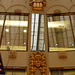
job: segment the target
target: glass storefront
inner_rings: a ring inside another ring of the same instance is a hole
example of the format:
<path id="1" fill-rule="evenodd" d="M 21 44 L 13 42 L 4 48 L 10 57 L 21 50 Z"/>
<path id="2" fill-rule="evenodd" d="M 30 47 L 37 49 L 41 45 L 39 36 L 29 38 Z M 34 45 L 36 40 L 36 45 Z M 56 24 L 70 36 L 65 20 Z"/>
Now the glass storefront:
<path id="1" fill-rule="evenodd" d="M 71 70 L 55 70 L 51 71 L 51 75 L 75 75 L 75 69 Z"/>
<path id="2" fill-rule="evenodd" d="M 0 31 L 1 35 L 0 33 L 1 41 L 1 45 L 0 49 L 3 50 L 22 50 L 26 51 L 27 49 L 27 40 L 28 26 L 28 16 L 26 15 L 6 15 L 6 19 L 5 19 L 5 15 L 1 15 L 0 13 Z M 4 28 L 4 30 L 3 28 L 3 24 L 5 20 Z M 2 31 L 2 29 L 3 30 L 3 34 Z"/>
<path id="3" fill-rule="evenodd" d="M 61 15 L 55 15 L 47 16 L 48 31 L 48 41 L 49 51 L 64 51 L 71 50 L 75 50 L 75 38 L 74 40 L 75 36 L 74 38 L 75 34 L 74 30 L 75 32 L 74 20 L 74 15 L 68 15 L 65 14 Z"/>
<path id="4" fill-rule="evenodd" d="M 12 69 L 8 70 L 5 70 L 5 75 L 25 75 L 25 70 L 15 70 L 17 69 L 11 70 Z"/>

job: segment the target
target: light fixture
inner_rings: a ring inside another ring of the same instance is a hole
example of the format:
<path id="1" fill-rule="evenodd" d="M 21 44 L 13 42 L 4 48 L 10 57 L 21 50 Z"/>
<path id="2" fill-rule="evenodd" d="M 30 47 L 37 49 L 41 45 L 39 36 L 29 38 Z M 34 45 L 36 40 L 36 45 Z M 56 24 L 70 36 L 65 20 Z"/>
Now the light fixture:
<path id="1" fill-rule="evenodd" d="M 9 44 L 11 42 L 8 41 L 7 43 Z"/>
<path id="2" fill-rule="evenodd" d="M 28 25 L 28 21 L 20 21 L 10 20 L 6 20 L 5 22 L 5 26 L 15 26 L 19 27 L 17 26 L 23 27 L 27 27 Z M 0 26 L 2 26 L 4 21 L 5 20 L 0 20 Z"/>
<path id="3" fill-rule="evenodd" d="M 71 45 L 74 46 L 74 44 Z"/>
<path id="4" fill-rule="evenodd" d="M 30 6 L 31 5 L 33 10 L 43 10 L 43 7 L 46 6 L 46 1 L 44 0 L 31 0 L 30 2 Z"/>
<path id="5" fill-rule="evenodd" d="M 68 21 L 56 21 L 52 22 L 48 22 L 48 28 L 66 28 L 67 22 Z"/>
<path id="6" fill-rule="evenodd" d="M 26 31 L 28 30 L 23 30 L 24 33 L 28 32 Z"/>
<path id="7" fill-rule="evenodd" d="M 0 69 L 0 73 L 2 71 L 1 67 Z"/>
<path id="8" fill-rule="evenodd" d="M 5 29 L 6 32 L 9 32 L 9 29 Z"/>
<path id="9" fill-rule="evenodd" d="M 58 45 L 56 42 L 56 47 Z"/>
<path id="10" fill-rule="evenodd" d="M 24 46 L 26 44 L 24 41 Z"/>

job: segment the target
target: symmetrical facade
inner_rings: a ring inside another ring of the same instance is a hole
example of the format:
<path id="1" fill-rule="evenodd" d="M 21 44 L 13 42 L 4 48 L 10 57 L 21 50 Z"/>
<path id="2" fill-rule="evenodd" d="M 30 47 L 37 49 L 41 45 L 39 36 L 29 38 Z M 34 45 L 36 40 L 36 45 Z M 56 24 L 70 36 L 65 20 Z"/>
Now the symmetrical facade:
<path id="1" fill-rule="evenodd" d="M 71 69 L 75 69 L 75 59 L 74 61 L 75 53 L 75 28 L 74 30 L 75 26 L 75 1 L 73 0 L 46 0 L 44 4 L 45 4 L 45 7 L 41 10 L 36 10 L 37 8 L 34 10 L 33 10 L 31 5 L 30 4 L 31 1 L 29 0 L 0 0 L 0 47 L 3 64 L 5 69 L 11 69 L 14 71 L 13 69 L 25 69 L 25 75 L 29 75 L 30 73 L 30 56 L 35 50 L 35 53 L 38 49 L 38 51 L 42 51 L 46 57 L 46 69 L 47 75 L 56 75 L 53 71 L 57 72 L 57 75 L 59 70 L 64 70 L 64 69 L 68 70 Z M 36 74 L 35 72 L 35 75 L 40 75 L 40 73 L 38 69 Z M 37 4 L 37 1 L 35 0 L 33 0 L 34 8 L 35 6 L 35 1 Z M 65 72 L 61 73 L 61 75 L 63 75 L 68 74 Z M 42 0 L 39 0 L 39 2 L 42 2 Z M 32 29 L 36 29 L 34 30 L 32 32 Z M 36 39 L 34 41 L 34 38 L 38 38 Z M 17 55 L 14 57 L 15 53 Z M 11 54 L 11 57 L 8 56 Z M 41 6 L 41 4 L 38 5 Z M 31 15 L 34 14 L 34 16 Z M 9 51 L 12 50 L 11 52 Z M 36 35 L 37 33 L 37 37 Z M 35 44 L 36 42 L 36 46 Z M 23 70 L 22 72 L 24 72 Z M 8 75 L 8 73 L 6 74 Z M 44 73 L 43 75 L 45 75 Z M 33 17 L 35 18 L 32 18 Z M 36 40 L 38 41 L 35 41 Z M 43 40 L 45 41 L 42 41 Z"/>

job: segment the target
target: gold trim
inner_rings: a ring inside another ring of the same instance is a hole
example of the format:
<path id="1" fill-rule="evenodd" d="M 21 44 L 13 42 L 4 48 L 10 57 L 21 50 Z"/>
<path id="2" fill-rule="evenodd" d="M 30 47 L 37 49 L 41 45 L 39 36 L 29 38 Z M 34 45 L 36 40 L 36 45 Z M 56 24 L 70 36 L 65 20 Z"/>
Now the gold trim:
<path id="1" fill-rule="evenodd" d="M 39 51 L 35 51 L 37 52 L 33 52 L 30 57 L 30 75 L 35 75 L 36 70 L 39 69 L 40 70 L 42 75 L 47 75 L 46 72 L 47 71 L 46 68 L 46 59 L 45 55 L 41 52 Z"/>

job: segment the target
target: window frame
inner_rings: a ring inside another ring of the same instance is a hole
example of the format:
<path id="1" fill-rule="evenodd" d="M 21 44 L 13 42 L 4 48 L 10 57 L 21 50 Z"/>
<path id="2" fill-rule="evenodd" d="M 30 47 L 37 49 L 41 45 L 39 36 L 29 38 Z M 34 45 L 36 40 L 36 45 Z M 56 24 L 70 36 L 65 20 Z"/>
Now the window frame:
<path id="1" fill-rule="evenodd" d="M 0 15 L 4 15 L 5 18 L 5 15 L 11 15 L 16 16 L 14 15 L 23 16 L 28 16 L 28 21 L 27 34 L 27 38 L 26 36 L 27 39 L 26 50 L 15 50 L 17 51 L 24 52 L 28 51 L 28 38 L 29 26 L 29 13 L 19 13 L 7 12 L 0 12 Z M 3 24 L 2 26 L 3 31 L 4 33 Z M 0 50 L 1 51 L 8 51 L 6 50 Z M 2 33 L 2 29 L 1 32 L 2 36 L 3 34 Z M 1 40 L 1 44 L 2 44 L 2 40 Z M 2 37 L 0 37 L 1 39 L 2 39 Z M 5 24 L 4 27 L 5 29 Z M 3 21 L 3 23 L 4 23 L 4 22 Z"/>
<path id="2" fill-rule="evenodd" d="M 47 39 L 48 45 L 48 52 L 62 52 L 60 51 L 50 51 L 49 48 L 49 40 L 48 27 L 48 22 L 47 17 L 56 16 L 67 16 L 65 15 L 69 16 L 70 25 L 72 30 L 73 39 L 74 39 L 74 35 L 73 26 L 71 18 L 71 15 L 75 15 L 75 12 L 68 12 L 66 13 L 58 13 L 50 14 L 46 14 L 46 18 L 47 30 L 47 35 L 48 41 Z M 73 50 L 65 50 L 68 51 L 75 51 Z"/>

